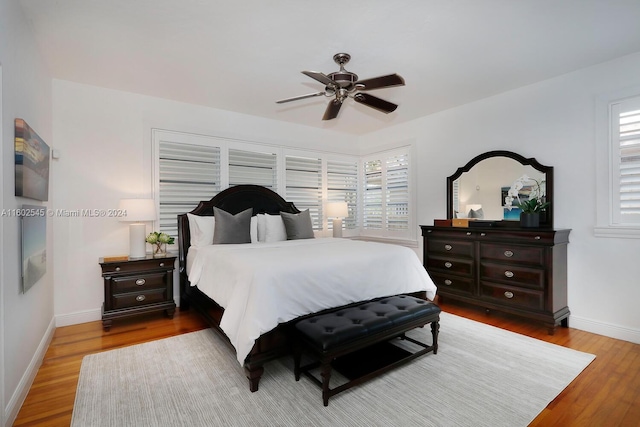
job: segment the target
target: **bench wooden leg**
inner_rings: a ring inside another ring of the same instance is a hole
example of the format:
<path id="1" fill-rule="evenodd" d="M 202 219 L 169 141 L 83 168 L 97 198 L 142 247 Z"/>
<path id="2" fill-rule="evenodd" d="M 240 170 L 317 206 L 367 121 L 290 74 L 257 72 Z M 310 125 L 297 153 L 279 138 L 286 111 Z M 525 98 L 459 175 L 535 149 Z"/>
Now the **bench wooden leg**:
<path id="1" fill-rule="evenodd" d="M 325 407 L 328 406 L 328 401 L 330 396 L 330 392 L 329 383 L 331 375 L 331 369 L 332 369 L 330 360 L 323 360 L 321 366 L 322 387 L 322 391 L 323 403 Z"/>
<path id="2" fill-rule="evenodd" d="M 439 321 L 435 321 L 431 323 L 431 324 L 433 352 L 433 354 L 437 354 L 438 346 L 438 341 L 439 325 Z"/>

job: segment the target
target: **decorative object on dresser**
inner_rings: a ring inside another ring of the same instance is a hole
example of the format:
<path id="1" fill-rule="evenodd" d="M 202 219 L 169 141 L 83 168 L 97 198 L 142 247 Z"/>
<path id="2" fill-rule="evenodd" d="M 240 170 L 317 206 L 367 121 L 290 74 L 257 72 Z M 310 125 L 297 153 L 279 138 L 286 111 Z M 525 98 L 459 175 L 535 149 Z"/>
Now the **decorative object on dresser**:
<path id="1" fill-rule="evenodd" d="M 492 151 L 476 157 L 447 179 L 447 215 L 454 221 L 457 206 L 469 205 L 464 199 L 470 195 L 482 202 L 486 220 L 471 221 L 468 228 L 433 226 L 421 226 L 423 238 L 423 263 L 438 288 L 438 296 L 460 301 L 542 322 L 552 335 L 559 324 L 567 328 L 569 312 L 567 297 L 567 248 L 570 229 L 553 229 L 553 168 L 508 151 Z M 538 228 L 523 228 L 518 220 L 499 219 L 506 198 L 499 203 L 494 195 L 504 188 L 502 172 L 510 176 L 526 176 L 545 183 L 546 191 L 539 190 L 533 196 L 544 196 L 537 205 L 547 209 L 540 215 Z"/>
<path id="2" fill-rule="evenodd" d="M 327 215 L 329 218 L 333 218 L 332 226 L 333 230 L 333 237 L 337 238 L 342 237 L 342 220 L 349 216 L 348 210 L 348 206 L 347 202 L 330 202 L 326 204 L 327 208 Z"/>
<path id="3" fill-rule="evenodd" d="M 163 257 L 154 257 L 150 255 L 142 259 L 112 260 L 106 257 L 99 260 L 104 281 L 104 302 L 102 310 L 102 319 L 104 331 L 110 331 L 113 319 L 123 318 L 156 311 L 164 311 L 167 316 L 172 318 L 175 312 L 176 305 L 173 299 L 173 273 L 176 256 L 167 254 Z"/>
<path id="4" fill-rule="evenodd" d="M 131 198 L 129 199 L 121 199 L 118 208 L 119 212 L 123 212 L 123 216 L 119 217 L 121 222 L 130 222 L 130 233 L 129 258 L 145 258 L 146 254 L 145 236 L 146 232 L 146 226 L 145 222 L 154 221 L 156 218 L 155 203 L 153 199 L 139 199 Z"/>

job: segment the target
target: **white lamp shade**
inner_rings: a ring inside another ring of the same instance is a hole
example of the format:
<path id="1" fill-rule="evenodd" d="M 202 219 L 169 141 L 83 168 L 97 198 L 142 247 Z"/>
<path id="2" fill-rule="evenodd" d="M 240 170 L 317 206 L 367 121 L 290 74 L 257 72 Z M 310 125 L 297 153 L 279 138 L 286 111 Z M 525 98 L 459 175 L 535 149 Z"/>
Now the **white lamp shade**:
<path id="1" fill-rule="evenodd" d="M 152 199 L 121 199 L 119 205 L 119 210 L 126 212 L 126 215 L 120 216 L 120 221 L 127 222 L 137 222 L 154 221 L 156 217 L 155 201 Z"/>
<path id="2" fill-rule="evenodd" d="M 156 217 L 155 201 L 152 199 L 120 199 L 119 208 L 123 212 L 123 216 L 119 217 L 121 222 L 130 222 L 130 231 L 129 254 L 129 258 L 144 258 L 146 255 L 146 226 L 143 222 L 154 221 Z"/>
<path id="3" fill-rule="evenodd" d="M 333 218 L 345 218 L 349 216 L 348 210 L 348 206 L 347 202 L 329 202 L 326 206 L 326 212 L 328 217 Z"/>

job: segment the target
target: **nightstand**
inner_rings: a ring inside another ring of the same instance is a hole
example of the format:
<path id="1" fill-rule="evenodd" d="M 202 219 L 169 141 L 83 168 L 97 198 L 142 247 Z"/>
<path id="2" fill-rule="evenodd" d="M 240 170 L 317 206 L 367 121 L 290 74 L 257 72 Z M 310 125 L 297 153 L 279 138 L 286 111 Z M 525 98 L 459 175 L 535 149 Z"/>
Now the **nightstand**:
<path id="1" fill-rule="evenodd" d="M 102 319 L 104 331 L 110 331 L 113 319 L 128 317 L 155 311 L 164 311 L 168 317 L 173 318 L 175 311 L 176 305 L 173 299 L 173 273 L 176 256 L 172 255 L 161 257 L 154 257 L 149 255 L 145 258 L 113 261 L 100 258 L 99 262 L 101 266 L 104 283 L 104 302 L 102 310 Z"/>

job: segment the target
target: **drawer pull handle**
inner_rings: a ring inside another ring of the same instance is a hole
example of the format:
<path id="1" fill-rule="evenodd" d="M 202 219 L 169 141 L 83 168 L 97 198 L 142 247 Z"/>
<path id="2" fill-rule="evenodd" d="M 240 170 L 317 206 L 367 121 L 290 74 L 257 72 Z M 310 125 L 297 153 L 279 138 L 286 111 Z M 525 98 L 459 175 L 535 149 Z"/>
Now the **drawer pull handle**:
<path id="1" fill-rule="evenodd" d="M 504 252 L 505 257 L 511 258 L 514 254 L 512 251 L 508 250 Z"/>
<path id="2" fill-rule="evenodd" d="M 446 268 L 450 268 L 454 265 L 450 262 L 445 262 L 445 264 L 444 264 Z"/>
<path id="3" fill-rule="evenodd" d="M 450 251 L 452 248 L 452 246 L 448 244 L 444 244 L 446 245 L 444 247 L 446 251 Z"/>
<path id="4" fill-rule="evenodd" d="M 486 232 L 485 234 L 484 232 L 480 234 L 482 237 L 486 236 Z"/>
<path id="5" fill-rule="evenodd" d="M 145 284 L 146 282 L 146 280 L 142 278 L 138 279 L 137 279 L 135 283 L 137 284 L 135 285 L 141 286 Z"/>
<path id="6" fill-rule="evenodd" d="M 115 270 L 115 271 L 119 271 L 122 269 L 120 267 L 116 267 Z"/>
<path id="7" fill-rule="evenodd" d="M 450 286 L 453 282 L 449 279 L 445 279 L 444 284 Z"/>
<path id="8" fill-rule="evenodd" d="M 139 295 L 136 297 L 136 301 L 141 302 L 145 300 L 146 299 L 145 295 Z"/>
<path id="9" fill-rule="evenodd" d="M 467 236 L 471 236 L 472 233 L 471 232 L 467 232 L 466 234 Z"/>
<path id="10" fill-rule="evenodd" d="M 164 263 L 162 261 L 159 265 L 160 267 L 164 267 Z"/>
<path id="11" fill-rule="evenodd" d="M 534 239 L 536 240 L 540 240 L 541 238 L 541 236 L 535 236 Z"/>
<path id="12" fill-rule="evenodd" d="M 505 291 L 504 294 L 505 297 L 509 299 L 513 298 L 514 296 L 514 294 L 513 293 L 509 291 Z"/>
<path id="13" fill-rule="evenodd" d="M 432 230 L 427 230 L 427 233 L 432 233 Z"/>
<path id="14" fill-rule="evenodd" d="M 505 271 L 504 275 L 509 278 L 510 278 L 514 277 L 514 273 L 512 271 L 506 270 L 508 271 Z"/>

